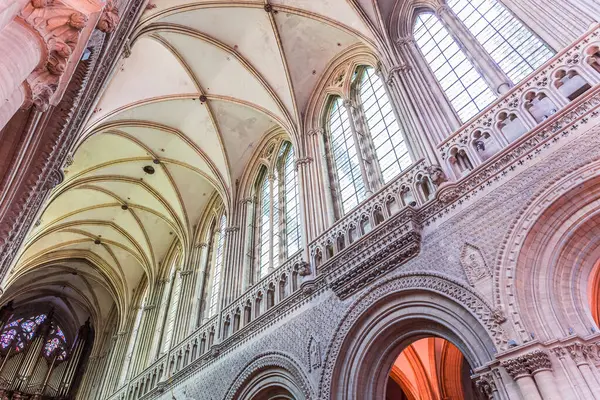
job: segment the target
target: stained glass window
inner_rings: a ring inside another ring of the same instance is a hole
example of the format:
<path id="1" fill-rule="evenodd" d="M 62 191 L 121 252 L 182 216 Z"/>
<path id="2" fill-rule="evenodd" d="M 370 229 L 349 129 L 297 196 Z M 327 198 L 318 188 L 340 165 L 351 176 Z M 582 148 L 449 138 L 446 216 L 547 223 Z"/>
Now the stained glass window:
<path id="1" fill-rule="evenodd" d="M 365 116 L 366 123 L 372 139 L 384 183 L 388 182 L 402 171 L 411 165 L 412 161 L 401 130 L 384 86 L 372 67 L 366 67 L 363 72 L 361 84 L 359 89 L 361 105 Z"/>
<path id="2" fill-rule="evenodd" d="M 433 13 L 423 12 L 417 17 L 413 32 L 416 42 L 433 73 L 457 114 L 463 122 L 467 121 L 495 100 L 496 96 L 489 87 L 487 83 L 443 24 Z"/>
<path id="3" fill-rule="evenodd" d="M 5 330 L 0 336 L 0 346 L 4 349 L 8 348 L 12 343 L 17 333 L 18 332 L 14 329 L 8 329 L 10 330 Z"/>
<path id="4" fill-rule="evenodd" d="M 515 85 L 553 56 L 554 52 L 546 45 L 505 7 L 499 2 L 495 0 L 448 0 L 447 4 L 475 38 Z"/>
<path id="5" fill-rule="evenodd" d="M 339 192 L 343 213 L 346 213 L 358 205 L 365 197 L 365 186 L 361 174 L 357 149 L 353 137 L 347 111 L 343 104 L 343 100 L 338 97 L 333 100 L 331 105 L 328 122 L 330 134 L 334 165 L 339 185 Z"/>
<path id="6" fill-rule="evenodd" d="M 66 359 L 67 355 L 67 343 L 64 334 L 59 326 L 53 322 L 51 331 L 43 349 L 43 355 L 48 359 L 50 359 L 55 356 L 57 360 L 62 361 Z"/>

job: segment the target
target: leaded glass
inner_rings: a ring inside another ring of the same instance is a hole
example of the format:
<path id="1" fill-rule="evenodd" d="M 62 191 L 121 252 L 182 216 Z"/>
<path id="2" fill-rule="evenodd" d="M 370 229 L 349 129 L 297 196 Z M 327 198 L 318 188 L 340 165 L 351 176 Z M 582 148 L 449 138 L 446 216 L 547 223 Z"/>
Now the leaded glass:
<path id="1" fill-rule="evenodd" d="M 285 156 L 283 168 L 283 192 L 284 190 L 283 202 L 285 209 L 285 232 L 286 238 L 287 256 L 292 255 L 300 249 L 300 226 L 299 203 L 299 199 L 297 175 L 296 169 L 294 163 L 294 152 L 292 146 L 288 144 L 287 148 L 289 148 Z"/>
<path id="2" fill-rule="evenodd" d="M 372 67 L 366 67 L 363 73 L 360 89 L 360 100 L 370 134 L 372 139 L 384 182 L 387 183 L 402 171 L 410 166 L 412 162 L 404 138 L 388 96 L 382 83 Z"/>
<path id="3" fill-rule="evenodd" d="M 428 12 L 418 15 L 414 28 L 414 35 L 416 42 L 435 77 L 461 120 L 465 122 L 481 111 L 493 101 L 496 97 L 482 76 L 475 68 L 464 52 L 452 37 L 447 29 L 434 14 Z"/>
<path id="4" fill-rule="evenodd" d="M 5 330 L 0 336 L 0 346 L 4 349 L 8 348 L 12 343 L 15 338 L 17 331 L 14 329 L 8 329 L 10 330 Z"/>
<path id="5" fill-rule="evenodd" d="M 546 45 L 519 20 L 497 0 L 448 0 L 447 4 L 491 57 L 514 83 L 518 83 L 553 56 L 554 52 Z"/>
<path id="6" fill-rule="evenodd" d="M 266 172 L 265 170 L 260 190 L 260 196 L 259 211 L 260 215 L 259 242 L 259 277 L 264 276 L 268 270 L 270 262 L 271 232 L 270 226 L 271 222 L 270 215 L 271 217 L 271 204 L 270 183 Z"/>
<path id="7" fill-rule="evenodd" d="M 338 97 L 333 100 L 330 111 L 328 124 L 330 132 L 332 152 L 339 186 L 339 191 L 342 207 L 342 211 L 346 213 L 358 205 L 365 197 L 365 187 L 362 179 L 356 145 L 353 138 L 347 111 L 343 104 L 343 100 Z"/>
<path id="8" fill-rule="evenodd" d="M 224 253 L 225 228 L 226 226 L 226 217 L 224 214 L 221 218 L 219 228 L 219 234 L 216 251 L 215 263 L 212 281 L 212 285 L 211 289 L 209 313 L 211 316 L 216 314 L 219 294 L 220 289 L 221 273 L 223 263 Z"/>

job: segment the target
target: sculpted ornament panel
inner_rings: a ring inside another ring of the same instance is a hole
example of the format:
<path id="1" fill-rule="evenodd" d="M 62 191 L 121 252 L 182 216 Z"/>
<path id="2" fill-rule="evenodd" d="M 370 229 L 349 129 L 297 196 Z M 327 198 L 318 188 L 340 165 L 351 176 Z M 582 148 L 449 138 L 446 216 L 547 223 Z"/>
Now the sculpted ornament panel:
<path id="1" fill-rule="evenodd" d="M 321 353 L 320 342 L 313 337 L 311 337 L 309 341 L 308 352 L 309 368 L 309 372 L 315 371 L 321 367 Z"/>
<path id="2" fill-rule="evenodd" d="M 469 243 L 465 243 L 460 254 L 460 262 L 464 270 L 470 284 L 473 286 L 479 281 L 488 277 L 491 277 L 491 273 L 479 248 Z"/>

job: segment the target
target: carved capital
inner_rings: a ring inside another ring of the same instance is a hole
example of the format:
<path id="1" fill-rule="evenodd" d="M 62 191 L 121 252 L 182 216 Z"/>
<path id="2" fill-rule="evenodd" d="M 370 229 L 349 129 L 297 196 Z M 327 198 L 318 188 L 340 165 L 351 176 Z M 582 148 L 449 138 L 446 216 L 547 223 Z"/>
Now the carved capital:
<path id="1" fill-rule="evenodd" d="M 445 4 L 441 4 L 436 8 L 435 13 L 438 17 L 442 17 L 444 14 L 452 12 L 449 6 Z"/>
<path id="2" fill-rule="evenodd" d="M 117 8 L 112 0 L 108 0 L 102 12 L 102 14 L 97 24 L 96 28 L 101 31 L 105 33 L 109 33 L 113 32 L 116 28 L 120 20 Z M 126 43 L 128 44 L 128 40 Z"/>
<path id="3" fill-rule="evenodd" d="M 44 112 L 49 108 L 50 100 L 52 96 L 56 90 L 57 86 L 55 83 L 48 83 L 41 81 L 43 82 L 38 82 L 31 86 L 31 95 L 30 104 L 34 104 L 33 105 L 37 111 Z"/>
<path id="4" fill-rule="evenodd" d="M 552 364 L 547 352 L 540 350 L 537 350 L 502 362 L 502 365 L 513 379 L 518 379 L 521 377 L 530 375 L 545 370 L 552 370 Z"/>
<path id="5" fill-rule="evenodd" d="M 310 157 L 306 157 L 304 158 L 300 158 L 295 161 L 296 170 L 299 166 L 309 164 L 314 160 Z"/>
<path id="6" fill-rule="evenodd" d="M 591 345 L 588 345 L 580 343 L 575 343 L 570 345 L 564 346 L 567 352 L 576 363 L 577 365 L 581 365 L 588 364 L 590 360 L 594 360 L 595 356 Z"/>
<path id="7" fill-rule="evenodd" d="M 69 17 L 68 24 L 70 27 L 76 29 L 77 31 L 81 31 L 85 26 L 88 20 L 87 16 L 79 12 L 73 12 Z"/>
<path id="8" fill-rule="evenodd" d="M 491 372 L 487 372 L 487 373 L 480 375 L 477 379 L 475 383 L 477 388 L 487 399 L 492 400 L 493 398 L 493 393 L 497 391 L 496 383 L 495 383 L 493 375 Z"/>
<path id="9" fill-rule="evenodd" d="M 237 232 L 241 229 L 237 226 L 229 226 L 231 227 L 226 227 L 224 230 L 226 235 L 229 235 Z"/>
<path id="10" fill-rule="evenodd" d="M 506 361 L 503 361 L 501 365 L 505 368 L 508 374 L 515 380 L 521 377 L 530 375 L 528 370 L 526 360 L 522 357 L 517 357 Z"/>
<path id="11" fill-rule="evenodd" d="M 182 277 L 186 277 L 192 274 L 194 272 L 191 270 L 183 270 L 185 271 L 181 271 L 180 274 Z"/>
<path id="12" fill-rule="evenodd" d="M 396 40 L 396 43 L 400 46 L 407 46 L 416 43 L 414 37 L 410 36 L 406 37 L 401 37 Z"/>

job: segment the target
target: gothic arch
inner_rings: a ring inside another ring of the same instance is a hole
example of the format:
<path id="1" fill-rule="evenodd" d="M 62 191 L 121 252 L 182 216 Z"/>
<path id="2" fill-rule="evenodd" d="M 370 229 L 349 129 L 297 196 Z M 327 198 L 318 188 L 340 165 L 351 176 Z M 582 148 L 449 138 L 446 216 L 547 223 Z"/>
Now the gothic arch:
<path id="1" fill-rule="evenodd" d="M 293 358 L 286 354 L 277 352 L 270 352 L 257 357 L 250 361 L 229 387 L 230 388 L 223 400 L 249 400 L 254 398 L 254 396 L 269 388 L 281 389 L 290 394 L 297 400 L 309 400 L 315 398 L 314 392 L 308 379 L 303 372 L 303 368 Z"/>
<path id="2" fill-rule="evenodd" d="M 397 355 L 414 340 L 429 336 L 441 337 L 453 343 L 463 354 L 473 368 L 481 367 L 494 358 L 493 353 L 504 346 L 504 334 L 494 318 L 494 312 L 485 301 L 461 284 L 440 275 L 424 274 L 420 275 L 402 275 L 390 278 L 377 285 L 358 299 L 350 308 L 336 332 L 328 350 L 319 389 L 321 398 L 342 399 L 365 398 L 384 398 L 386 384 L 389 373 Z"/>
<path id="3" fill-rule="evenodd" d="M 593 284 L 595 275 L 594 268 L 600 258 L 600 243 L 597 239 L 600 228 L 600 162 L 595 162 L 568 172 L 535 196 L 514 224 L 506 239 L 507 245 L 499 257 L 496 272 L 499 284 L 496 289 L 496 301 L 502 305 L 514 304 L 507 314 L 512 315 L 515 328 L 523 341 L 531 340 L 531 333 L 537 338 L 561 337 L 575 333 L 586 336 L 597 324 L 593 318 L 590 302 L 598 302 L 598 298 L 593 298 L 598 291 Z M 528 282 L 519 286 L 517 282 Z"/>

